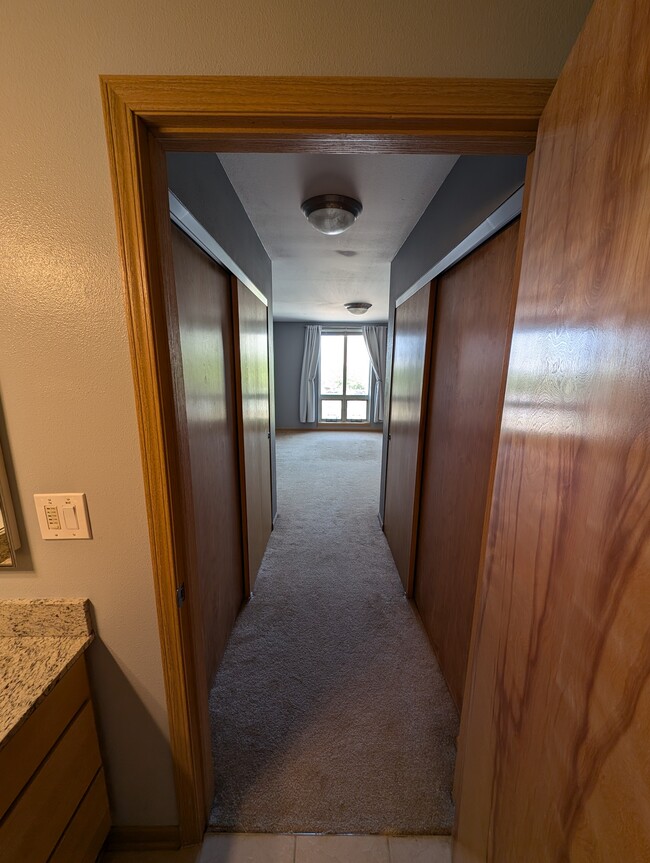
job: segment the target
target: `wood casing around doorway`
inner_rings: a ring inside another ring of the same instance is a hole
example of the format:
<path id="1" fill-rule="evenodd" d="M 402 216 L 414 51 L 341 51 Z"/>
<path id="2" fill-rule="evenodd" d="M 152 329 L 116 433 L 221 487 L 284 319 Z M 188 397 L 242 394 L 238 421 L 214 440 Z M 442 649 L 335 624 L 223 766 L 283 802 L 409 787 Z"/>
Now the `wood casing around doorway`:
<path id="1" fill-rule="evenodd" d="M 181 844 L 200 842 L 210 804 L 211 752 L 201 636 L 201 612 L 194 583 L 188 527 L 180 493 L 188 468 L 187 443 L 177 415 L 174 374 L 170 354 L 177 347 L 169 332 L 168 319 L 174 288 L 165 157 L 166 150 L 340 153 L 390 153 L 527 154 L 534 148 L 538 122 L 555 82 L 551 81 L 375 78 L 205 78 L 150 76 L 101 76 L 101 86 L 125 294 L 162 655 Z M 185 581 L 188 600 L 179 611 L 175 590 Z"/>

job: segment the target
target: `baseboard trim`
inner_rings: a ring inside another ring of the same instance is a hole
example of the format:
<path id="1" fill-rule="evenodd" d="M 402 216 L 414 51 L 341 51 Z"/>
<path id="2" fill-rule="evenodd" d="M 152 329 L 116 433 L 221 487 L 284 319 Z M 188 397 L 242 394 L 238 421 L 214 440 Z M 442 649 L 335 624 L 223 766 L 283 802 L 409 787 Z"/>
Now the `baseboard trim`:
<path id="1" fill-rule="evenodd" d="M 276 428 L 276 436 L 284 434 L 299 433 L 320 432 L 324 431 L 331 432 L 351 431 L 379 433 L 383 433 L 383 427 L 370 425 L 358 424 L 324 424 L 316 426 L 312 426 L 305 428 Z"/>
<path id="2" fill-rule="evenodd" d="M 382 433 L 384 427 L 367 424 L 346 423 L 334 424 L 323 423 L 318 425 L 313 431 L 348 431 Z"/>
<path id="3" fill-rule="evenodd" d="M 180 830 L 178 825 L 168 826 L 112 826 L 104 846 L 105 850 L 120 852 L 125 851 L 170 850 L 176 850 L 180 848 Z"/>

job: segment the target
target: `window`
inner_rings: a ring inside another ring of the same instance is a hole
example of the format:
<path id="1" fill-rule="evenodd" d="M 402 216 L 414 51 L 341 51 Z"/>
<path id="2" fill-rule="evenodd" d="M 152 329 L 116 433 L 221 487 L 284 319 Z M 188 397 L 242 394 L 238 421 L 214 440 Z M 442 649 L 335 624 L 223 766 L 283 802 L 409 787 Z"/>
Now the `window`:
<path id="1" fill-rule="evenodd" d="M 359 333 L 329 331 L 322 334 L 321 339 L 319 410 L 320 421 L 326 423 L 344 422 L 349 423 L 366 423 L 369 417 L 370 363 L 363 335 Z"/>

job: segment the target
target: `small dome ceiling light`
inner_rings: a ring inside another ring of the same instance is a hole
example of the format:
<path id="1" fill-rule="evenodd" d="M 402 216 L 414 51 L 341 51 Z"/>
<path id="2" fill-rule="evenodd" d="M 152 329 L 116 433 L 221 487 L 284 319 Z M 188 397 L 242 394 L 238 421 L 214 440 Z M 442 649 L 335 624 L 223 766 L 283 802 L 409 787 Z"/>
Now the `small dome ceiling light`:
<path id="1" fill-rule="evenodd" d="M 345 306 L 349 313 L 356 315 L 363 315 L 370 309 L 372 304 L 365 302 L 352 302 L 350 303 L 346 303 Z"/>
<path id="2" fill-rule="evenodd" d="M 301 208 L 309 222 L 320 232 L 327 235 L 335 235 L 340 234 L 350 228 L 362 211 L 362 205 L 359 201 L 343 195 L 333 194 L 326 194 L 310 198 L 302 203 Z"/>

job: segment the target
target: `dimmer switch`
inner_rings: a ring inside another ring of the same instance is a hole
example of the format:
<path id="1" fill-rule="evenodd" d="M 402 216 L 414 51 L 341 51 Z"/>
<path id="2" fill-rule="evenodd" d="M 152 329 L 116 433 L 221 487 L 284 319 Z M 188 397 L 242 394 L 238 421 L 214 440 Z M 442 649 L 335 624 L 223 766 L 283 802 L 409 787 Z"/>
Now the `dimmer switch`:
<path id="1" fill-rule="evenodd" d="M 47 505 L 44 507 L 45 511 L 47 524 L 49 530 L 57 530 L 61 528 L 59 515 L 57 507 L 53 505 Z"/>
<path id="2" fill-rule="evenodd" d="M 83 493 L 69 493 L 67 494 L 35 494 L 34 499 L 42 537 L 47 540 L 72 539 L 92 539 L 85 494 Z"/>

